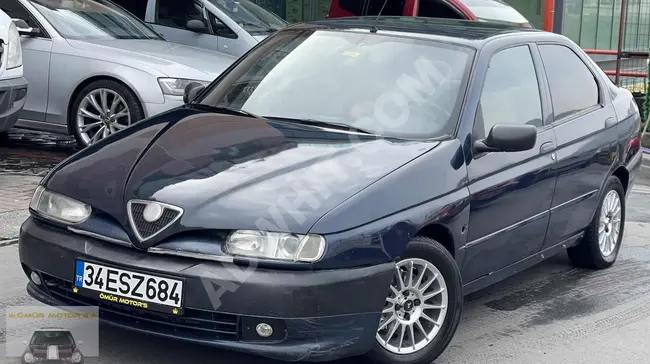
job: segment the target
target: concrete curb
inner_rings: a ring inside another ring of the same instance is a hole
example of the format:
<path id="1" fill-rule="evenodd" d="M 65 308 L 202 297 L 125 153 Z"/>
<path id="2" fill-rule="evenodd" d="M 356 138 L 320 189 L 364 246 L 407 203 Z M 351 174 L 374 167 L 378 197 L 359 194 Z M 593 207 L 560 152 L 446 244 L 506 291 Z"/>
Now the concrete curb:
<path id="1" fill-rule="evenodd" d="M 2 247 L 12 245 L 17 243 L 18 242 L 18 238 L 13 238 L 15 239 L 1 240 L 0 241 L 0 247 Z"/>

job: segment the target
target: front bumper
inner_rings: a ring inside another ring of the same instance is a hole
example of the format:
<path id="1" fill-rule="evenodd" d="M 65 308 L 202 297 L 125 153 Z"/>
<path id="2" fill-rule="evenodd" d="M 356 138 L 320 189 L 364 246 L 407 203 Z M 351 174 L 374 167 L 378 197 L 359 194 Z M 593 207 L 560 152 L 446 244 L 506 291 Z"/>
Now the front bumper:
<path id="1" fill-rule="evenodd" d="M 163 95 L 164 101 L 163 103 L 144 103 L 143 106 L 145 114 L 145 117 L 152 117 L 156 115 L 180 106 L 184 105 L 183 98 L 182 96 L 177 96 Z"/>
<path id="2" fill-rule="evenodd" d="M 1 80 L 0 81 L 0 132 L 6 131 L 12 128 L 15 124 L 19 117 L 19 115 L 25 104 L 27 91 L 27 80 L 23 77 Z"/>
<path id="3" fill-rule="evenodd" d="M 46 283 L 39 286 L 29 282 L 27 289 L 31 296 L 50 305 L 63 306 L 86 305 L 99 306 L 100 320 L 113 325 L 141 332 L 235 350 L 287 361 L 326 361 L 362 354 L 371 349 L 394 268 L 393 263 L 354 269 L 318 271 L 284 271 L 257 269 L 246 279 L 237 279 L 232 272 L 233 267 L 222 263 L 199 261 L 180 257 L 160 256 L 74 234 L 29 218 L 21 228 L 19 247 L 20 259 L 26 274 L 36 271 Z M 74 266 L 77 257 L 144 273 L 171 275 L 185 279 L 184 316 L 180 317 L 157 313 L 108 302 L 92 300 L 72 293 Z M 274 329 L 274 334 L 265 339 L 255 333 L 257 323 L 269 323 Z M 219 293 L 218 298 L 215 304 L 214 293 Z"/>

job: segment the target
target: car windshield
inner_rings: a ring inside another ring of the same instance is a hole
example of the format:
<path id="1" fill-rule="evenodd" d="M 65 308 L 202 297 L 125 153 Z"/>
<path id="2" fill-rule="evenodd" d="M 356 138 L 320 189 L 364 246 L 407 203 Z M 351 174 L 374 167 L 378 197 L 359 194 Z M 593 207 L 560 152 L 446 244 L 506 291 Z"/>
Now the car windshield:
<path id="1" fill-rule="evenodd" d="M 515 9 L 506 3 L 498 0 L 465 0 L 463 3 L 475 14 L 478 19 L 488 21 L 495 21 L 511 23 L 529 26 L 530 24 L 526 18 Z"/>
<path id="2" fill-rule="evenodd" d="M 61 346 L 66 345 L 73 345 L 74 341 L 69 331 L 40 331 L 33 334 L 31 341 L 31 345 L 57 345 Z"/>
<path id="3" fill-rule="evenodd" d="M 255 49 L 206 93 L 199 103 L 238 109 L 260 116 L 303 122 L 307 119 L 357 128 L 377 135 L 407 138 L 434 138 L 452 134 L 455 129 L 474 50 L 466 47 L 426 40 L 375 34 L 367 31 L 302 30 L 290 29 L 277 34 L 269 41 Z"/>
<path id="4" fill-rule="evenodd" d="M 282 29 L 289 24 L 278 16 L 249 0 L 208 0 L 244 29 L 251 34 L 258 33 L 267 33 Z"/>
<path id="5" fill-rule="evenodd" d="M 71 39 L 163 39 L 159 35 L 143 22 L 128 12 L 108 1 L 102 0 L 31 0 L 32 4 L 63 37 Z"/>

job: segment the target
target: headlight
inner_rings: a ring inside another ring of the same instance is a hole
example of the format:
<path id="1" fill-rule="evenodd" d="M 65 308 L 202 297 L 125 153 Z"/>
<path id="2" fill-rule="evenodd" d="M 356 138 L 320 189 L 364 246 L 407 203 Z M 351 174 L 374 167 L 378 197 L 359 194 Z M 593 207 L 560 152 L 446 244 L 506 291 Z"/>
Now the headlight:
<path id="1" fill-rule="evenodd" d="M 85 221 L 91 214 L 91 207 L 85 204 L 65 196 L 49 191 L 42 186 L 38 186 L 35 192 L 30 203 L 30 208 L 39 213 L 54 220 L 60 221 L 66 223 L 76 224 Z"/>
<path id="2" fill-rule="evenodd" d="M 325 240 L 322 236 L 316 235 L 301 235 L 285 233 L 279 233 L 245 230 L 237 230 L 228 237 L 225 247 L 226 252 L 232 255 L 236 255 L 266 259 L 275 259 L 292 261 L 311 262 L 315 261 L 321 258 L 323 254 L 325 246 Z"/>
<path id="3" fill-rule="evenodd" d="M 23 65 L 22 58 L 22 54 L 21 41 L 19 33 L 14 23 L 12 22 L 9 27 L 8 43 L 7 58 L 7 69 L 11 69 L 19 67 Z"/>
<path id="4" fill-rule="evenodd" d="M 34 356 L 30 353 L 25 353 L 23 357 L 23 360 L 27 363 L 33 363 L 34 361 Z"/>
<path id="5" fill-rule="evenodd" d="M 210 82 L 206 81 L 193 80 L 189 79 L 165 78 L 159 78 L 158 82 L 164 95 L 180 96 L 184 96 L 185 87 L 189 84 L 194 82 L 199 83 L 205 86 L 209 85 Z"/>
<path id="6" fill-rule="evenodd" d="M 80 363 L 82 358 L 80 353 L 78 352 L 74 352 L 71 357 L 71 361 L 74 363 Z"/>

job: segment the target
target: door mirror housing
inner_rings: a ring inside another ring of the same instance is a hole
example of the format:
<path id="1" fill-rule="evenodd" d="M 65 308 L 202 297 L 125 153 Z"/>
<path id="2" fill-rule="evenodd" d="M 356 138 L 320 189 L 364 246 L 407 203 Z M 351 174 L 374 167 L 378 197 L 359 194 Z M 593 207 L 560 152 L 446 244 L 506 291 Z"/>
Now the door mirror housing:
<path id="1" fill-rule="evenodd" d="M 524 125 L 498 124 L 493 126 L 488 135 L 484 140 L 479 140 L 474 143 L 474 147 L 475 153 L 502 152 L 516 152 L 525 151 L 533 149 L 536 143 L 537 133 L 537 127 L 533 125 Z"/>
<path id="2" fill-rule="evenodd" d="M 27 345 L 27 341 L 23 341 L 23 343 L 22 341 L 23 345 Z"/>
<path id="3" fill-rule="evenodd" d="M 40 34 L 41 33 L 39 28 L 30 27 L 26 21 L 22 19 L 12 19 L 20 35 L 31 36 L 35 36 Z"/>
<path id="4" fill-rule="evenodd" d="M 200 20 L 195 19 L 191 19 L 187 21 L 186 28 L 191 31 L 198 33 L 205 33 L 207 32 L 207 28 L 204 22 Z"/>
<path id="5" fill-rule="evenodd" d="M 191 82 L 185 87 L 184 91 L 183 100 L 185 104 L 187 104 L 195 100 L 198 94 L 205 89 L 205 86 L 199 83 L 195 82 Z"/>
<path id="6" fill-rule="evenodd" d="M 83 346 L 83 341 L 78 341 L 77 345 L 81 346 L 82 344 Z"/>

